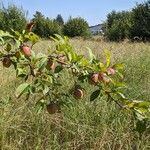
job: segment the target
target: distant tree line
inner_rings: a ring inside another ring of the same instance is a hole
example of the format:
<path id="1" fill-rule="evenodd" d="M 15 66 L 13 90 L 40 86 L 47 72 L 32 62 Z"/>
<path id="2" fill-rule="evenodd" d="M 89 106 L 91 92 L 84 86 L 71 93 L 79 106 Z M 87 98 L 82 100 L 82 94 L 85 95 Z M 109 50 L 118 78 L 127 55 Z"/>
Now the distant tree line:
<path id="1" fill-rule="evenodd" d="M 1 3 L 0 8 L 0 29 L 6 31 L 11 31 L 11 29 L 18 30 L 16 31 L 21 31 L 25 28 L 27 23 L 30 22 L 34 22 L 35 24 L 33 28 L 33 32 L 39 35 L 40 37 L 45 38 L 49 38 L 49 37 L 54 35 L 55 34 L 66 35 L 70 37 L 80 36 L 85 37 L 90 37 L 91 33 L 89 29 L 89 26 L 86 20 L 80 17 L 74 18 L 70 17 L 67 22 L 63 22 L 65 21 L 59 13 L 56 18 L 52 19 L 49 18 L 44 16 L 41 12 L 37 11 L 35 13 L 30 21 L 27 18 L 27 12 L 22 9 L 24 8 L 18 8 L 18 7 L 14 5 L 9 5 L 6 9 Z M 123 40 L 127 38 L 132 40 L 137 39 L 141 40 L 150 41 L 150 0 L 147 0 L 141 4 L 137 4 L 131 11 L 123 11 L 119 12 L 113 11 L 107 15 L 107 19 L 102 28 L 104 35 L 108 40 L 113 41 L 119 41 Z"/>
<path id="2" fill-rule="evenodd" d="M 49 37 L 54 35 L 55 34 L 66 35 L 72 37 L 77 36 L 81 36 L 85 37 L 90 36 L 89 26 L 86 20 L 80 17 L 76 18 L 72 18 L 70 17 L 66 23 L 64 21 L 61 15 L 59 13 L 55 19 L 51 19 L 47 17 L 44 16 L 41 12 L 37 11 L 35 13 L 30 21 L 28 20 L 27 19 L 27 12 L 22 9 L 24 8 L 18 8 L 18 7 L 14 5 L 9 5 L 6 9 L 1 3 L 0 10 L 0 30 L 9 31 L 12 29 L 19 31 L 21 31 L 26 28 L 27 23 L 32 22 L 36 23 L 35 24 L 33 28 L 33 32 L 43 38 L 49 38 Z"/>
<path id="3" fill-rule="evenodd" d="M 150 41 L 150 0 L 147 1 L 141 4 L 137 4 L 131 11 L 123 11 L 119 12 L 113 11 L 107 15 L 107 19 L 105 25 L 105 35 L 107 38 L 108 39 L 112 41 L 118 41 L 123 40 L 126 38 L 133 40 L 135 39 L 140 40 L 146 41 Z"/>
<path id="4" fill-rule="evenodd" d="M 19 8 L 14 5 L 9 5 L 8 8 L 5 8 L 1 3 L 0 10 L 0 29 L 6 31 L 10 31 L 12 29 L 19 31 L 22 31 L 25 27 L 27 23 L 27 18 L 26 20 L 27 13 L 25 11 L 24 12 L 22 8 Z"/>

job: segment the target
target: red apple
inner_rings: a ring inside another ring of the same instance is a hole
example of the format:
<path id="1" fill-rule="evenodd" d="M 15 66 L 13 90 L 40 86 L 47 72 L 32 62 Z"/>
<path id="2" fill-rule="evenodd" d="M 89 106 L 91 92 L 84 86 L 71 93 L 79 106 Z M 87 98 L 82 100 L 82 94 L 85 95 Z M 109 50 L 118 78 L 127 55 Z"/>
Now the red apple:
<path id="1" fill-rule="evenodd" d="M 4 57 L 3 61 L 2 62 L 4 67 L 9 68 L 11 66 L 12 62 L 10 58 L 11 57 Z"/>
<path id="2" fill-rule="evenodd" d="M 53 60 L 51 59 L 49 59 L 47 63 L 46 69 L 47 68 L 49 70 L 54 70 L 55 68 L 55 64 Z"/>
<path id="3" fill-rule="evenodd" d="M 78 89 L 78 88 L 74 90 L 73 95 L 76 99 L 80 99 L 83 98 L 84 94 L 82 90 L 83 89 Z"/>
<path id="4" fill-rule="evenodd" d="M 107 75 L 106 73 L 102 72 L 101 74 L 100 72 L 98 78 L 100 82 L 109 83 L 110 81 L 110 80 Z"/>
<path id="5" fill-rule="evenodd" d="M 94 73 L 90 76 L 89 83 L 95 85 L 99 82 L 99 74 L 95 73 Z"/>
<path id="6" fill-rule="evenodd" d="M 107 70 L 107 74 L 110 75 L 115 75 L 116 71 L 116 70 L 112 68 L 108 68 Z"/>
<path id="7" fill-rule="evenodd" d="M 21 48 L 21 50 L 24 55 L 29 57 L 30 55 L 31 57 L 31 51 L 30 47 L 26 45 L 22 45 Z"/>
<path id="8" fill-rule="evenodd" d="M 60 108 L 58 104 L 57 103 L 53 103 L 53 102 L 47 105 L 47 112 L 48 110 L 49 114 L 53 114 L 58 113 L 60 112 Z"/>

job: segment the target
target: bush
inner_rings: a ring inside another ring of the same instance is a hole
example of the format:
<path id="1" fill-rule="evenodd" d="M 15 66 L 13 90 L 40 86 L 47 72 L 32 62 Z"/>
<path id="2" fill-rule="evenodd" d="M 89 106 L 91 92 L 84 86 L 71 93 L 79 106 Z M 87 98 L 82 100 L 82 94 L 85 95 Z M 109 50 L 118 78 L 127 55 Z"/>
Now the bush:
<path id="1" fill-rule="evenodd" d="M 21 8 L 16 7 L 18 6 L 13 5 L 9 5 L 8 8 L 5 8 L 4 5 L 1 9 L 0 7 L 0 29 L 6 31 L 10 31 L 10 29 L 13 29 L 17 31 L 22 31 L 25 27 L 27 22 L 26 17 L 26 12 Z"/>
<path id="2" fill-rule="evenodd" d="M 126 11 L 118 12 L 112 11 L 109 15 L 108 13 L 106 25 L 106 30 L 105 34 L 108 39 L 112 41 L 118 41 L 122 40 L 126 38 L 135 39 L 135 38 L 143 40 L 150 41 L 150 0 L 147 1 L 142 4 L 138 4 L 136 7 L 131 10 L 133 11 Z"/>
<path id="3" fill-rule="evenodd" d="M 58 14 L 55 20 L 53 21 L 55 21 L 61 26 L 65 25 L 64 24 L 64 21 L 61 15 L 59 14 Z"/>
<path id="4" fill-rule="evenodd" d="M 45 37 L 55 36 L 53 35 L 55 34 L 61 34 L 61 27 L 58 23 L 58 22 L 51 20 L 47 18 L 45 21 L 45 33 L 46 31 Z"/>
<path id="5" fill-rule="evenodd" d="M 133 24 L 131 32 L 131 38 L 133 39 L 134 37 L 138 37 L 143 40 L 149 40 L 150 42 L 150 0 L 148 0 L 148 1 L 142 4 L 138 4 L 135 8 L 134 7 L 132 11 L 133 13 Z"/>
<path id="6" fill-rule="evenodd" d="M 35 33 L 41 37 L 47 38 L 54 35 L 55 34 L 61 34 L 61 28 L 59 24 L 55 21 L 48 19 L 50 18 L 46 18 L 41 14 L 42 13 L 37 11 L 35 15 L 34 16 L 33 20 L 35 23 L 35 27 L 34 25 L 33 32 Z"/>
<path id="7" fill-rule="evenodd" d="M 113 11 L 109 14 L 108 14 L 107 18 L 106 29 L 106 35 L 109 40 L 114 41 L 118 41 L 122 40 L 126 38 L 129 38 L 130 34 L 131 26 L 132 28 L 132 13 L 127 11 L 117 12 Z"/>
<path id="8" fill-rule="evenodd" d="M 78 17 L 80 18 L 70 18 L 66 24 L 64 26 L 63 31 L 64 35 L 66 35 L 70 37 L 81 36 L 86 37 L 90 35 L 89 27 L 87 22 L 82 18 Z"/>

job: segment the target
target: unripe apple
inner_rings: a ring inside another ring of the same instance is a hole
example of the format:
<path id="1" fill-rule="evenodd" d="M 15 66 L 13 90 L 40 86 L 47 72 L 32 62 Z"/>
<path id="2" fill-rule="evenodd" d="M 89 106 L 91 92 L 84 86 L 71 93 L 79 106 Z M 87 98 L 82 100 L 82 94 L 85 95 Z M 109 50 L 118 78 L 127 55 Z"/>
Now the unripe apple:
<path id="1" fill-rule="evenodd" d="M 12 62 L 10 58 L 11 57 L 4 57 L 3 61 L 2 62 L 4 67 L 9 68 L 11 66 Z"/>
<path id="2" fill-rule="evenodd" d="M 98 78 L 100 82 L 109 83 L 110 81 L 110 79 L 108 78 L 106 73 L 102 72 L 101 74 L 100 72 Z"/>
<path id="3" fill-rule="evenodd" d="M 31 56 L 31 51 L 30 47 L 26 45 L 22 45 L 21 48 L 22 53 L 26 56 L 28 57 Z"/>
<path id="4" fill-rule="evenodd" d="M 99 74 L 95 73 L 94 73 L 90 76 L 89 83 L 95 85 L 99 82 Z"/>
<path id="5" fill-rule="evenodd" d="M 78 89 L 78 88 L 74 90 L 73 95 L 76 99 L 80 99 L 83 98 L 84 94 L 82 90 L 83 89 Z"/>
<path id="6" fill-rule="evenodd" d="M 55 64 L 53 60 L 51 59 L 50 58 L 47 62 L 47 64 L 46 68 L 49 70 L 54 70 L 55 68 Z"/>
<path id="7" fill-rule="evenodd" d="M 116 70 L 112 68 L 108 68 L 107 70 L 107 74 L 110 75 L 115 75 L 116 71 Z"/>
<path id="8" fill-rule="evenodd" d="M 47 105 L 47 110 L 49 114 L 61 113 L 60 112 L 60 108 L 58 104 L 54 103 L 51 103 Z"/>

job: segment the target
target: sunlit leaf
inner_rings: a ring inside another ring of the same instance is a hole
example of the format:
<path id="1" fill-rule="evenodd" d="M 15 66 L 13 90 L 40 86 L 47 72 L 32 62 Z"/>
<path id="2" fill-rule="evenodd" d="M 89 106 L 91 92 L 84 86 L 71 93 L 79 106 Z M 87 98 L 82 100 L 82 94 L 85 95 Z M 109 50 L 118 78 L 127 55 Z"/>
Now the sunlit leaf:
<path id="1" fill-rule="evenodd" d="M 16 90 L 15 94 L 18 99 L 22 94 L 23 94 L 29 91 L 30 85 L 31 84 L 26 83 L 22 83 L 24 84 L 19 85 Z"/>
<path id="2" fill-rule="evenodd" d="M 96 60 L 96 58 L 91 49 L 87 47 L 87 49 L 89 53 L 90 62 L 92 62 L 95 58 Z"/>
<path id="3" fill-rule="evenodd" d="M 110 63 L 111 56 L 110 51 L 106 49 L 105 52 L 106 62 L 106 66 L 109 67 Z"/>

